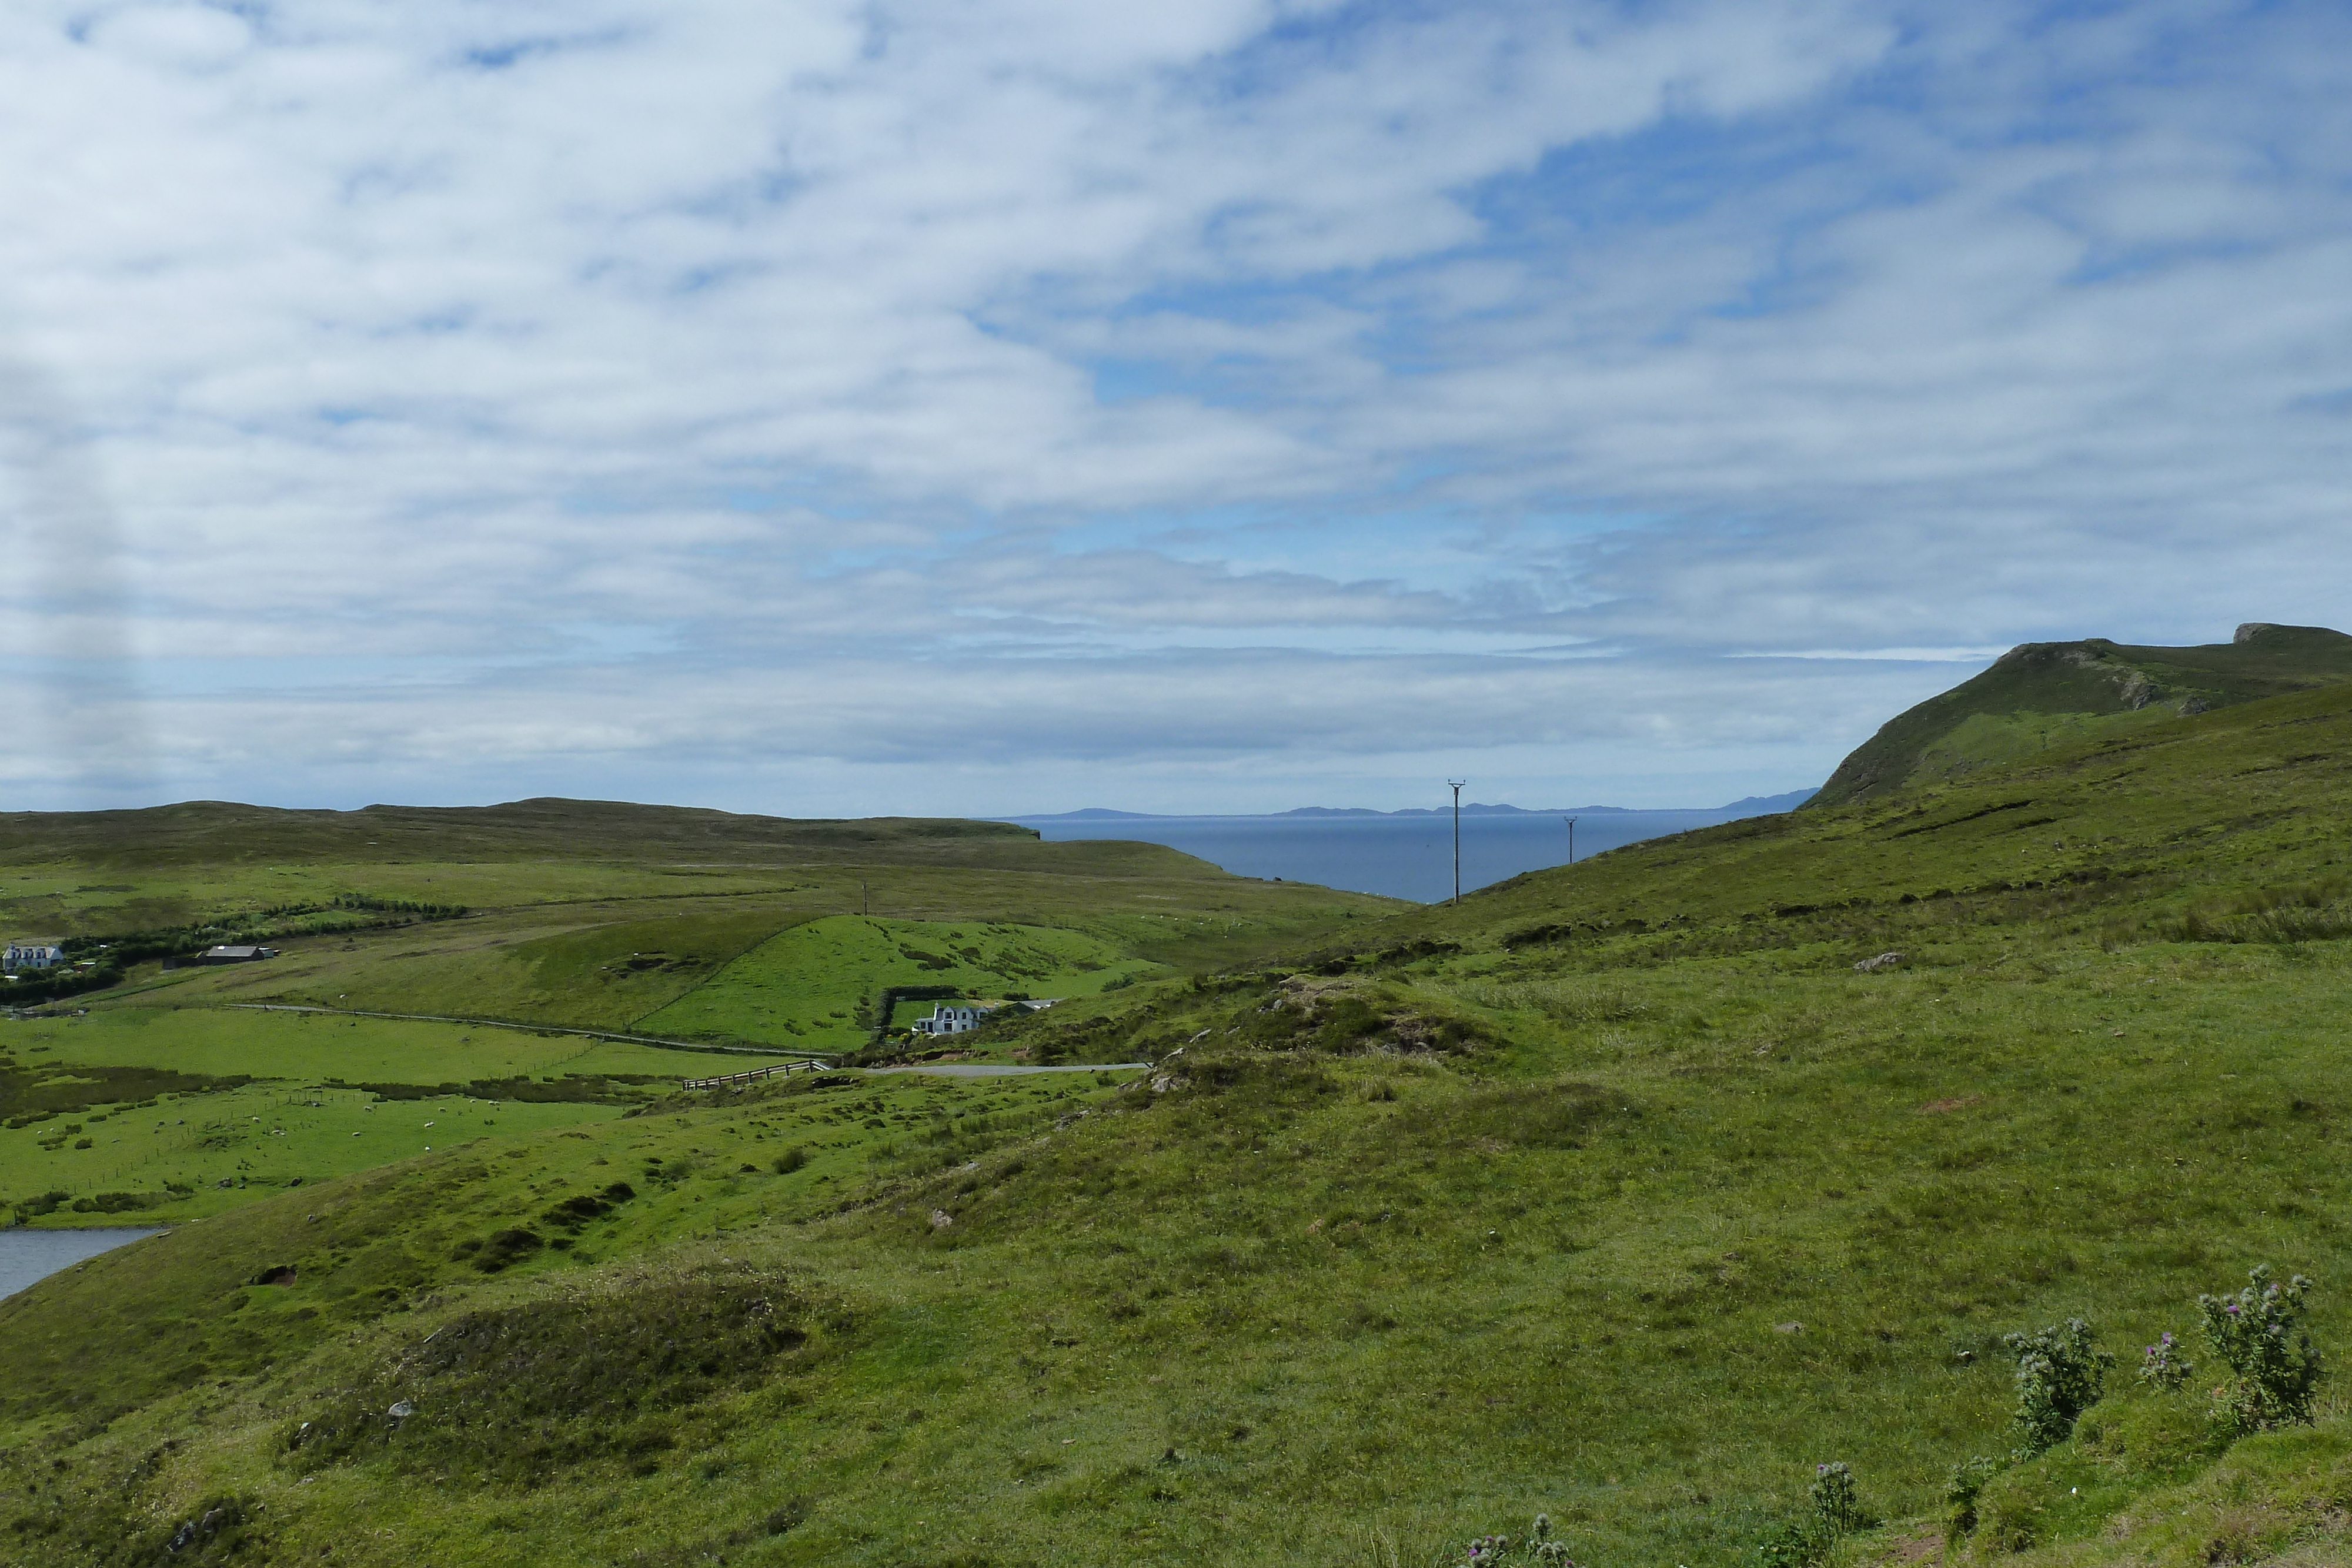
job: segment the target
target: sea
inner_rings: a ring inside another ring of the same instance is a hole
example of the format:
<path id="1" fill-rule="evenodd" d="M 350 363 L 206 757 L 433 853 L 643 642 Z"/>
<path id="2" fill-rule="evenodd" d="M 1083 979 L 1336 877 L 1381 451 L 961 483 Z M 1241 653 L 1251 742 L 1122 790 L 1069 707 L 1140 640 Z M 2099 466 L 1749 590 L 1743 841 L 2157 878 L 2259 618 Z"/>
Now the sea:
<path id="1" fill-rule="evenodd" d="M 1037 830 L 1046 841 L 1124 840 L 1165 844 L 1245 877 L 1301 882 L 1429 904 L 1454 893 L 1454 819 L 1451 813 L 1301 812 L 1251 816 L 1165 816 L 1092 811 L 1010 819 Z M 1569 863 L 1572 831 L 1565 819 L 1573 815 L 1573 852 L 1579 861 L 1633 842 L 1793 807 L 1811 792 L 1805 790 L 1712 809 L 1649 810 L 1586 808 L 1548 811 L 1465 807 L 1460 821 L 1460 886 L 1465 893 L 1531 871 Z"/>
<path id="2" fill-rule="evenodd" d="M 47 1229 L 17 1227 L 0 1229 L 0 1299 L 15 1294 L 43 1278 L 104 1251 L 157 1233 L 156 1228 L 128 1227 L 99 1228 Z"/>

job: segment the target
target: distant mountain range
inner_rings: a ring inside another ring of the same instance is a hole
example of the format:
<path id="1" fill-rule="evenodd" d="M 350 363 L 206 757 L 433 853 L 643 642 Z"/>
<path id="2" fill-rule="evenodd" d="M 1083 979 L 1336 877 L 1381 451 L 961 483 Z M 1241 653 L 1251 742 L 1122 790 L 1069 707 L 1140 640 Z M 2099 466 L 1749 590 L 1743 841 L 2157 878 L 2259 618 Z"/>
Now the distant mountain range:
<path id="1" fill-rule="evenodd" d="M 1597 805 L 1532 810 L 1509 804 L 1465 803 L 1460 808 L 1464 816 L 1498 817 L 1630 814 L 1701 817 L 1716 819 L 1769 814 L 1795 810 L 1816 792 L 1810 788 L 1768 797 L 1748 797 L 1722 807 L 1653 809 Z M 1202 814 L 1247 816 L 1255 819 L 1291 818 L 1405 818 L 1451 815 L 1450 806 L 1384 812 L 1364 808 L 1303 807 L 1275 813 Z M 1090 808 L 1059 813 L 1025 815 L 1004 820 L 1024 822 L 1179 820 L 1178 814 L 1133 812 L 1102 808 Z"/>

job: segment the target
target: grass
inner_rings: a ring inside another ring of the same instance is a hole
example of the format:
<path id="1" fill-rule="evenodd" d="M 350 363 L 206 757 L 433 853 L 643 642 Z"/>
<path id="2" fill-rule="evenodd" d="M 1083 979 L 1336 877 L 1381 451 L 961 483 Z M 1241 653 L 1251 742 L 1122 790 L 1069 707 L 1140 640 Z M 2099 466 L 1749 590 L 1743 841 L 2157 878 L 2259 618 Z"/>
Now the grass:
<path id="1" fill-rule="evenodd" d="M 850 1051 L 865 1044 L 870 1030 L 865 1003 L 887 986 L 948 986 L 975 998 L 1001 998 L 1012 990 L 1040 998 L 1098 994 L 1106 983 L 1155 974 L 1160 968 L 1081 932 L 988 922 L 921 922 L 838 916 L 806 923 L 773 936 L 671 1004 L 639 1019 L 638 1027 L 665 1035 L 761 1040 L 823 1051 Z"/>
<path id="2" fill-rule="evenodd" d="M 366 867 L 331 866 L 303 873 L 328 884 L 360 883 L 383 895 L 442 897 L 474 910 L 468 916 L 394 929 L 282 940 L 282 956 L 264 963 L 162 974 L 154 963 L 135 967 L 119 991 L 75 998 L 72 1006 L 105 1007 L 113 997 L 144 1007 L 205 1007 L 263 1001 L 364 1010 L 439 1014 L 629 1031 L 692 993 L 754 949 L 800 926 L 868 906 L 885 922 L 1027 928 L 1026 944 L 1040 959 L 1066 950 L 1070 966 L 1047 974 L 1080 991 L 1089 961 L 1118 972 L 1197 971 L 1265 952 L 1402 907 L 1395 900 L 1246 880 L 1156 845 L 1041 844 L 1023 836 L 969 857 L 971 863 L 846 862 L 731 886 L 733 876 L 686 875 L 656 893 L 647 883 L 689 869 L 598 863 L 429 862 L 421 887 L 396 886 Z M 852 966 L 817 1016 L 849 1010 L 871 994 L 864 972 Z M 760 1015 L 723 1003 L 703 1016 L 751 1026 Z M 1006 977 L 980 966 L 968 973 L 973 984 L 1003 986 Z M 102 929 L 103 907 L 79 915 L 81 927 Z M 185 873 L 173 866 L 155 886 L 176 886 Z M 764 1028 L 737 1037 L 754 1044 L 776 1032 Z"/>
<path id="3" fill-rule="evenodd" d="M 2011 1394 L 2000 1335 L 2084 1314 L 2124 1357 L 2260 1260 L 2319 1278 L 2313 1332 L 2340 1363 L 2352 1312 L 2340 1016 L 2352 1005 L 2352 946 L 2323 915 L 2341 898 L 2352 693 L 2282 695 L 2089 741 L 1939 787 L 1633 846 L 1436 908 L 1326 917 L 1219 965 L 1057 1008 L 1020 1026 L 1037 1055 L 1131 1051 L 1150 1071 L 1017 1079 L 796 1078 L 529 1133 L 508 1128 L 257 1201 L 91 1260 L 0 1306 L 0 1532 L 67 1563 L 174 1530 L 234 1498 L 256 1561 L 755 1563 L 1423 1563 L 1547 1511 L 1580 1562 L 1732 1564 L 1801 1499 L 1816 1462 L 1846 1460 L 1886 1527 L 1838 1548 L 1852 1565 L 1939 1552 L 1948 1468 L 2005 1445 Z M 2069 1445 L 2003 1479 L 1967 1556 L 2071 1563 L 2343 1561 L 2352 1481 L 2340 1400 L 2315 1428 L 2211 1444 L 2118 1377 Z M 1147 921 L 1131 879 L 1062 925 L 1128 946 L 1215 913 Z M 446 1350 L 458 1329 L 511 1354 L 509 1382 Z M 301 1423 L 342 1435 L 306 1456 Z"/>
<path id="4" fill-rule="evenodd" d="M 47 1112 L 45 1119 L 0 1128 L 0 1199 L 21 1203 L 59 1191 L 75 1199 L 129 1193 L 142 1200 L 123 1216 L 148 1223 L 223 1212 L 299 1181 L 311 1183 L 400 1160 L 457 1135 L 554 1130 L 606 1118 L 668 1089 L 710 1059 L 638 1046 L 509 1030 L 374 1019 L 118 1008 L 79 1017 L 15 1023 L 0 1032 L 0 1081 L 26 1086 L 0 1109 Z M 65 1204 L 33 1223 L 89 1224 L 90 1213 Z"/>

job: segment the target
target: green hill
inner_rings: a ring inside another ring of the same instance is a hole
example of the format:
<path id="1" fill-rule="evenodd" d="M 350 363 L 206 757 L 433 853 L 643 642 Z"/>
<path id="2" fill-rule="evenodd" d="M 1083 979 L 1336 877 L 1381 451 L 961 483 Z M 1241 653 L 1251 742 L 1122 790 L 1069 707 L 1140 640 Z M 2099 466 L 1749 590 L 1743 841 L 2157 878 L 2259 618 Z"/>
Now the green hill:
<path id="1" fill-rule="evenodd" d="M 2103 639 L 2020 645 L 1976 677 L 1896 716 L 1843 760 L 1811 802 L 1816 807 L 1843 803 L 2021 758 L 2054 745 L 2126 731 L 2164 719 L 2352 679 L 2352 637 L 2324 628 L 2249 623 L 2239 627 L 2231 643 L 2179 648 L 2126 646 Z"/>
<path id="2" fill-rule="evenodd" d="M 844 856 L 876 851 L 918 852 L 1035 841 L 1035 831 L 1003 823 L 923 819 L 796 820 L 688 808 L 542 798 L 486 807 L 429 808 L 375 805 L 350 811 L 277 809 L 210 800 L 110 811 L 0 813 L 0 862 L 68 861 L 97 867 L 222 866 L 260 862 L 360 862 L 509 861 L 544 858 L 637 861 L 716 853 L 740 859 Z"/>
<path id="3" fill-rule="evenodd" d="M 1748 1565 L 1803 1503 L 1820 1464 L 1851 1465 L 1864 1515 L 1828 1563 L 2337 1563 L 2352 1554 L 2352 1427 L 2334 1382 L 2307 1426 L 2235 1438 L 2203 1416 L 2216 1371 L 2192 1303 L 2264 1262 L 2318 1279 L 2311 1330 L 2336 1365 L 2352 1343 L 2352 1109 L 2337 1020 L 2352 1003 L 2352 685 L 2328 685 L 2147 722 L 1894 794 L 1635 844 L 1440 905 L 1297 925 L 1290 943 L 987 1028 L 975 1046 L 1038 1059 L 1153 1061 L 1149 1072 L 961 1080 L 835 1073 L 618 1106 L 563 1127 L 464 1125 L 446 1145 L 247 1202 L 90 1261 L 0 1305 L 0 1562 L 735 1564 L 1459 1563 L 1474 1534 L 1523 1532 L 1539 1510 L 1580 1564 Z M 2077 1316 L 2123 1361 L 2069 1440 L 1990 1479 L 1948 1548 L 1952 1466 L 2017 1445 L 2007 1335 Z M 2170 1393 L 2132 1376 L 2139 1345 L 2181 1333 L 2200 1377 Z M 68 1065 L 79 1020 L 0 1027 L 17 1062 Z M 1111 916 L 1142 885 L 1104 882 Z"/>

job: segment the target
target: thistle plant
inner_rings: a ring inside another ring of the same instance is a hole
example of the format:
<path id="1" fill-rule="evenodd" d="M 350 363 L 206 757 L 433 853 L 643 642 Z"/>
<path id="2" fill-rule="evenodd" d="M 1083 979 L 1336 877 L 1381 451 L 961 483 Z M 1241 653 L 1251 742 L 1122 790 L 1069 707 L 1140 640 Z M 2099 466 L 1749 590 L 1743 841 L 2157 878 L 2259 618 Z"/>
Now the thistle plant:
<path id="1" fill-rule="evenodd" d="M 1832 1539 L 1861 1527 L 1864 1521 L 1853 1472 L 1845 1462 L 1834 1461 L 1816 1465 L 1816 1478 L 1809 1491 L 1815 1522 L 1822 1533 Z"/>
<path id="2" fill-rule="evenodd" d="M 1551 1539 L 1549 1517 L 1540 1513 L 1535 1518 L 1529 1536 L 1517 1540 L 1500 1534 L 1477 1537 L 1469 1542 L 1460 1568 L 1495 1568 L 1510 1562 L 1558 1564 L 1562 1568 L 1576 1568 L 1565 1542 Z"/>
<path id="3" fill-rule="evenodd" d="M 1534 1562 L 1560 1564 L 1564 1568 L 1575 1568 L 1565 1542 L 1551 1539 L 1549 1515 L 1538 1513 L 1534 1520 L 1528 1547 L 1528 1556 Z"/>
<path id="4" fill-rule="evenodd" d="M 2194 1372 L 2194 1364 L 2180 1356 L 2175 1337 L 2168 1330 L 2162 1333 L 2158 1343 L 2146 1347 L 2137 1376 L 2143 1384 L 2158 1391 L 2168 1393 L 2178 1391 Z"/>
<path id="5" fill-rule="evenodd" d="M 2063 1325 L 2043 1328 L 2030 1334 L 2013 1333 L 2003 1336 L 2003 1343 L 2017 1358 L 2018 1406 L 2014 1421 L 2021 1440 L 2018 1451 L 2021 1458 L 2032 1458 L 2064 1441 L 2071 1436 L 2076 1418 L 2103 1395 L 2106 1370 L 2115 1364 L 2113 1354 L 2095 1348 L 2096 1331 L 2083 1318 L 2071 1318 Z"/>
<path id="6" fill-rule="evenodd" d="M 2200 1295 L 2198 1304 L 2207 1342 L 2235 1375 L 2214 1391 L 2215 1417 L 2233 1432 L 2242 1434 L 2313 1422 L 2312 1405 L 2322 1368 L 2321 1355 L 2299 1329 L 2311 1281 L 2296 1274 L 2284 1287 L 2275 1282 L 2267 1265 L 2251 1270 L 2247 1287 L 2231 1296 Z"/>
<path id="7" fill-rule="evenodd" d="M 1861 1505 L 1853 1474 L 1845 1461 L 1819 1463 L 1809 1493 L 1810 1510 L 1802 1516 L 1783 1521 L 1768 1531 L 1757 1546 L 1757 1560 L 1761 1568 L 1813 1568 L 1824 1560 L 1840 1537 L 1873 1523 Z"/>

